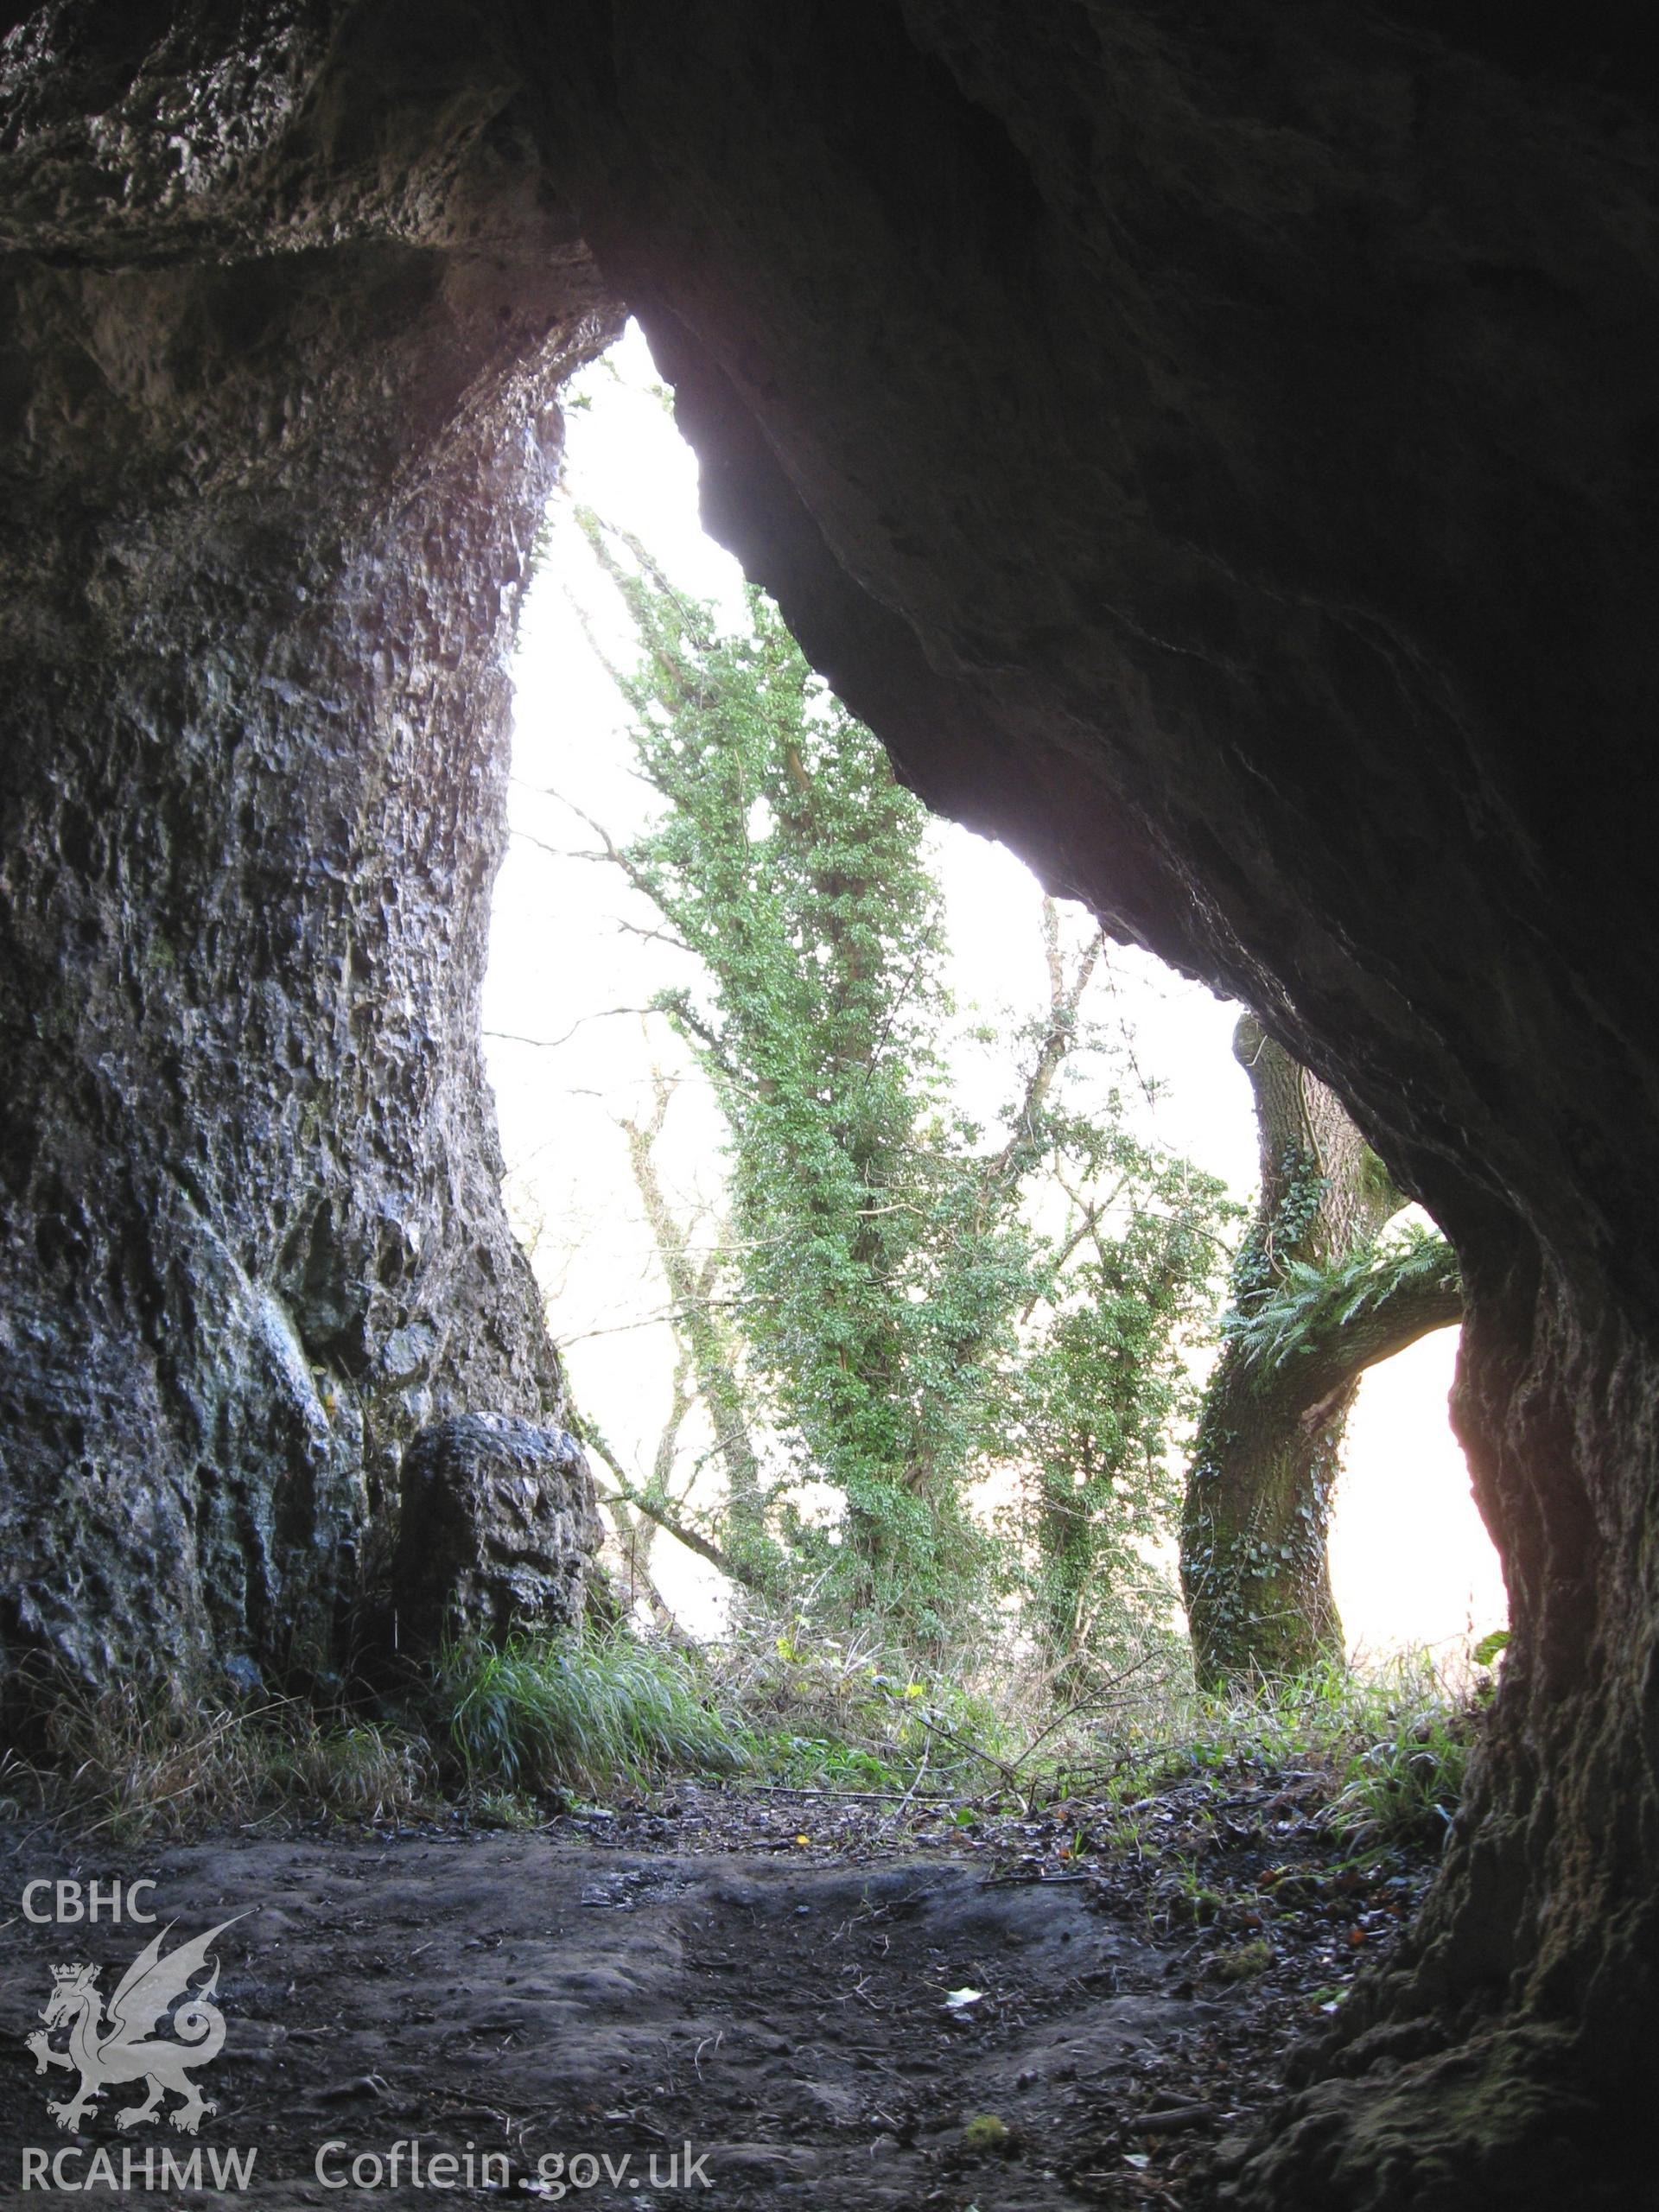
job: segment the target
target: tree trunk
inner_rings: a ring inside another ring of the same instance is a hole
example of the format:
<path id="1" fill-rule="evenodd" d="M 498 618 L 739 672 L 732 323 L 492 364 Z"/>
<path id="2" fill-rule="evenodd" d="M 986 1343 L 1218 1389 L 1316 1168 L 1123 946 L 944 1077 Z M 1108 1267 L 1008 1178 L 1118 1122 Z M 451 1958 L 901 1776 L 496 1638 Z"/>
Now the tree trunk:
<path id="1" fill-rule="evenodd" d="M 712 1259 L 701 1270 L 695 1266 L 683 1227 L 674 1214 L 657 1171 L 654 1146 L 665 1119 L 671 1088 L 660 1071 L 653 1070 L 655 1101 L 652 1120 L 643 1125 L 623 1120 L 631 1164 L 671 1296 L 672 1327 L 711 1423 L 727 1481 L 724 1551 L 747 1571 L 739 1579 L 747 1587 L 771 1586 L 778 1582 L 782 1565 L 766 1525 L 766 1502 L 759 1459 L 750 1430 L 747 1402 L 737 1370 L 737 1351 L 713 1303 L 715 1267 Z M 653 1488 L 665 1492 L 668 1467 L 659 1466 Z"/>
<path id="2" fill-rule="evenodd" d="M 1058 1470 L 1046 1469 L 1039 1493 L 1035 1532 L 1042 1567 L 1039 1634 L 1057 1695 L 1063 1695 L 1085 1677 L 1091 1605 L 1100 1580 L 1090 1503 L 1083 1486 L 1065 1484 Z"/>
<path id="3" fill-rule="evenodd" d="M 1334 1317 L 1276 1357 L 1237 1333 L 1226 1341 L 1206 1393 L 1187 1484 L 1181 1537 L 1181 1573 L 1198 1683 L 1211 1688 L 1243 1675 L 1294 1674 L 1344 1649 L 1328 1567 L 1329 1512 L 1345 1431 L 1363 1372 L 1433 1329 L 1459 1319 L 1462 1300 L 1454 1283 L 1439 1281 L 1402 1288 L 1351 1320 Z M 1282 1286 L 1294 1262 L 1326 1268 L 1363 1252 L 1405 1201 L 1334 1094 L 1268 1036 L 1249 1011 L 1236 1026 L 1233 1048 L 1253 1083 L 1260 1139 L 1261 1187 L 1255 1219 L 1235 1270 L 1235 1303 L 1244 1319 Z"/>

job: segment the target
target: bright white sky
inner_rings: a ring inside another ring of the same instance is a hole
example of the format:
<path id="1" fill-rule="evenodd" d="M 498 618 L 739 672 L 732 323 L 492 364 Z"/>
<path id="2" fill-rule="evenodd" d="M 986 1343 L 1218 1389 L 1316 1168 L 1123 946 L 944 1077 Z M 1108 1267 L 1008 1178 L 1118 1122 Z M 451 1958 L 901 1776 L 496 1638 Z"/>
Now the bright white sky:
<path id="1" fill-rule="evenodd" d="M 683 1206 L 713 1198 L 719 1187 L 721 1128 L 692 1066 L 660 1022 L 631 1014 L 671 981 L 675 955 L 624 926 L 649 927 L 653 914 L 606 864 L 557 855 L 598 842 L 561 799 L 573 802 L 621 839 L 641 825 L 648 796 L 631 775 L 622 707 L 572 605 L 579 602 L 604 652 L 626 661 L 627 630 L 575 525 L 555 502 L 548 556 L 527 598 L 518 655 L 511 849 L 496 887 L 485 1019 L 514 1217 L 531 1249 L 578 1402 L 626 1461 L 644 1474 L 669 1403 L 672 1346 L 658 1315 L 664 1295 L 632 1181 L 619 1117 L 649 1114 L 653 1061 L 677 1083 L 661 1153 L 665 1177 Z M 1504 1620 L 1502 1580 L 1445 1413 L 1457 1338 L 1444 1331 L 1366 1377 L 1353 1421 L 1332 1532 L 1333 1579 L 1352 1647 L 1376 1656 L 1408 1643 L 1457 1648 Z M 663 404 L 645 340 L 632 326 L 621 343 L 572 387 L 566 482 L 575 498 L 640 537 L 675 579 L 696 595 L 735 607 L 742 581 L 735 563 L 700 530 L 695 462 Z M 1144 1126 L 1249 1199 L 1255 1180 L 1255 1138 L 1249 1087 L 1229 1048 L 1236 1010 L 1141 953 L 1113 953 L 1116 1009 L 1133 1032 L 1135 1065 L 1165 1087 Z M 1038 886 L 1023 864 L 1001 847 L 941 821 L 934 854 L 947 899 L 956 997 L 963 1008 L 1034 1010 L 1044 990 Z M 660 1538 L 652 1568 L 692 1627 L 717 1618 L 702 1565 Z"/>

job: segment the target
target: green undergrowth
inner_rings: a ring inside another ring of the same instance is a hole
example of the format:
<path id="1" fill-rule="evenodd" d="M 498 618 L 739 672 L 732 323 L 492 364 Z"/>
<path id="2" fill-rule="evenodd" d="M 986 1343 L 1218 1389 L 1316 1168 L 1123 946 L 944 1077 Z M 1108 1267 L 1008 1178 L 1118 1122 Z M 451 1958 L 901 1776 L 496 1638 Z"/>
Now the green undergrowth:
<path id="1" fill-rule="evenodd" d="M 766 1624 L 708 1647 L 680 1646 L 630 1635 L 515 1640 L 504 1649 L 459 1649 L 446 1655 L 438 1669 L 434 1710 L 445 1742 L 473 1787 L 501 1793 L 572 1794 L 598 1798 L 685 1777 L 880 1796 L 982 1792 L 1006 1783 L 1020 1750 L 1007 1716 L 992 1700 L 955 1680 L 936 1678 L 876 1645 Z"/>
<path id="2" fill-rule="evenodd" d="M 786 1627 L 755 1624 L 710 1655 L 710 1661 L 744 1719 L 755 1778 L 804 1787 L 890 1795 L 986 1788 L 1008 1750 L 1007 1719 L 992 1700 L 960 1679 L 944 1676 L 872 1640 L 813 1632 L 797 1623 Z"/>
<path id="3" fill-rule="evenodd" d="M 1478 1667 L 1465 1681 L 1453 1681 L 1425 1651 L 1402 1653 L 1380 1666 L 1346 1668 L 1331 1664 L 1288 1681 L 1257 1681 L 1224 1696 L 1192 1696 L 1161 1738 L 1126 1757 L 1109 1793 L 1122 1802 L 1217 1770 L 1304 1773 L 1323 1785 L 1322 1823 L 1357 1853 L 1396 1847 L 1437 1849 L 1444 1841 L 1461 1796 L 1469 1758 L 1493 1683 L 1489 1668 Z"/>
<path id="4" fill-rule="evenodd" d="M 704 1670 L 681 1651 L 620 1632 L 559 1638 L 513 1637 L 500 1649 L 478 1645 L 452 1647 L 439 1662 L 435 1692 L 436 1718 L 469 1785 L 499 1792 L 578 1792 L 589 1796 L 645 1787 L 680 1774 L 731 1774 L 747 1764 L 747 1732 L 740 1719 L 724 1709 Z"/>
<path id="5" fill-rule="evenodd" d="M 1061 1690 L 1007 1654 L 926 1667 L 875 1643 L 812 1631 L 798 1623 L 753 1624 L 717 1645 L 684 1646 L 615 1630 L 454 1647 L 392 1707 L 327 1713 L 296 1699 L 210 1704 L 126 1688 L 109 1696 L 59 1695 L 33 1758 L 0 1755 L 0 1820 L 60 1819 L 123 1841 L 228 1827 L 469 1817 L 503 1826 L 534 1825 L 563 1803 L 635 1798 L 690 1777 L 734 1789 L 796 1789 L 953 1808 L 960 1819 L 1087 1802 L 1109 1823 L 1135 1804 L 1198 1779 L 1294 1772 L 1317 1787 L 1320 1822 L 1357 1856 L 1393 1848 L 1437 1849 L 1454 1815 L 1491 1673 L 1454 1687 L 1421 1654 L 1374 1669 L 1326 1669 L 1289 1682 L 1256 1682 L 1225 1698 L 1201 1696 L 1164 1658 Z"/>

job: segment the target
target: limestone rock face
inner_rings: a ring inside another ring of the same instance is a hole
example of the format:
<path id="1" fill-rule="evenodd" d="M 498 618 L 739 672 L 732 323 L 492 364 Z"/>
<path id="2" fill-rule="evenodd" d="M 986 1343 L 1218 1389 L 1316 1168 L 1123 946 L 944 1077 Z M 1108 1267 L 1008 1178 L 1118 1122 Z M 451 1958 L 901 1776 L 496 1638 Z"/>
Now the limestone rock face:
<path id="1" fill-rule="evenodd" d="M 605 270 L 639 314 L 700 459 L 705 518 L 778 599 L 806 650 L 932 804 L 1007 840 L 1121 931 L 1236 995 L 1340 1095 L 1402 1186 L 1426 1202 L 1458 1246 L 1467 1302 L 1454 1415 L 1510 1587 L 1513 1642 L 1442 1876 L 1401 1955 L 1346 2004 L 1312 2088 L 1239 2175 L 1231 2201 L 1261 2212 L 1623 2202 L 1622 2161 L 1649 2186 L 1643 2056 L 1659 2031 L 1659 1009 L 1651 824 L 1631 801 L 1659 716 L 1656 86 L 1631 12 L 1599 6 L 1540 37 L 1516 10 L 1100 1 L 904 0 L 764 10 L 648 3 L 608 10 L 604 72 L 558 108 L 550 156 Z"/>
<path id="2" fill-rule="evenodd" d="M 478 1028 L 488 898 L 504 833 L 507 648 L 526 556 L 559 451 L 558 381 L 606 337 L 613 315 L 526 149 L 489 55 L 464 29 L 366 47 L 327 10 L 268 6 L 237 17 L 251 44 L 227 53 L 214 10 L 41 10 L 6 41 L 0 161 L 0 458 L 5 521 L 0 554 L 0 1649 L 60 1661 L 92 1682 L 134 1665 L 230 1662 L 288 1682 L 328 1675 L 359 1588 L 381 1573 L 403 1444 L 434 1418 L 484 1408 L 534 1421 L 556 1415 L 561 1385 L 528 1267 L 507 1231 Z M 587 1529 L 591 1491 L 575 1462 L 565 1510 Z"/>
<path id="3" fill-rule="evenodd" d="M 566 1431 L 511 1417 L 473 1414 L 439 1422 L 421 1430 L 405 1452 L 392 1577 L 397 1649 L 415 1656 L 433 1654 L 448 1636 L 474 1636 L 497 1643 L 513 1627 L 556 1628 L 572 1626 L 582 1618 L 587 1582 L 601 1532 L 591 1503 L 592 1484 L 581 1448 Z"/>

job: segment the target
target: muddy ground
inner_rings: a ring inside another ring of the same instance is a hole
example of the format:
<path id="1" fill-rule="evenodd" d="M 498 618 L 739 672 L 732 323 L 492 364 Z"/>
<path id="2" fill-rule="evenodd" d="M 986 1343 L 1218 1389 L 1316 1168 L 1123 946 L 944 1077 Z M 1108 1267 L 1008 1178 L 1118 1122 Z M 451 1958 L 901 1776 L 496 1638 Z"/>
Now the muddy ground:
<path id="1" fill-rule="evenodd" d="M 215 2201 L 213 2153 L 224 2193 L 257 2205 L 697 2202 L 723 2212 L 805 2207 L 1036 2212 L 1036 2208 L 1202 2205 L 1218 2151 L 1272 2107 L 1287 2048 L 1338 2004 L 1357 1966 L 1385 1948 L 1421 1890 L 1427 1866 L 1389 1857 L 1356 1870 L 1319 1821 L 1319 1777 L 1279 1775 L 1190 1780 L 1119 1814 L 1074 1802 L 1031 1819 L 842 1798 L 690 1789 L 635 1809 L 556 1819 L 535 1832 L 480 1833 L 454 1820 L 395 1831 L 232 1838 L 123 1850 L 41 1828 L 0 1843 L 0 2204 L 137 2202 L 168 2209 Z M 153 1934 L 172 1922 L 162 1953 L 238 1914 L 214 1946 L 225 2047 L 199 2074 L 213 2106 L 193 2136 L 153 2118 L 123 2133 L 115 2117 L 144 2096 L 130 2081 L 111 2087 L 73 2134 L 48 2113 L 79 2079 L 65 2067 L 39 2073 L 29 2046 L 60 1967 L 97 1963 L 105 1998 Z M 109 1885 L 144 1878 L 156 1925 L 109 1920 Z M 25 1885 L 32 1912 L 74 1911 L 94 1878 L 104 1886 L 99 1924 L 23 1916 Z"/>

